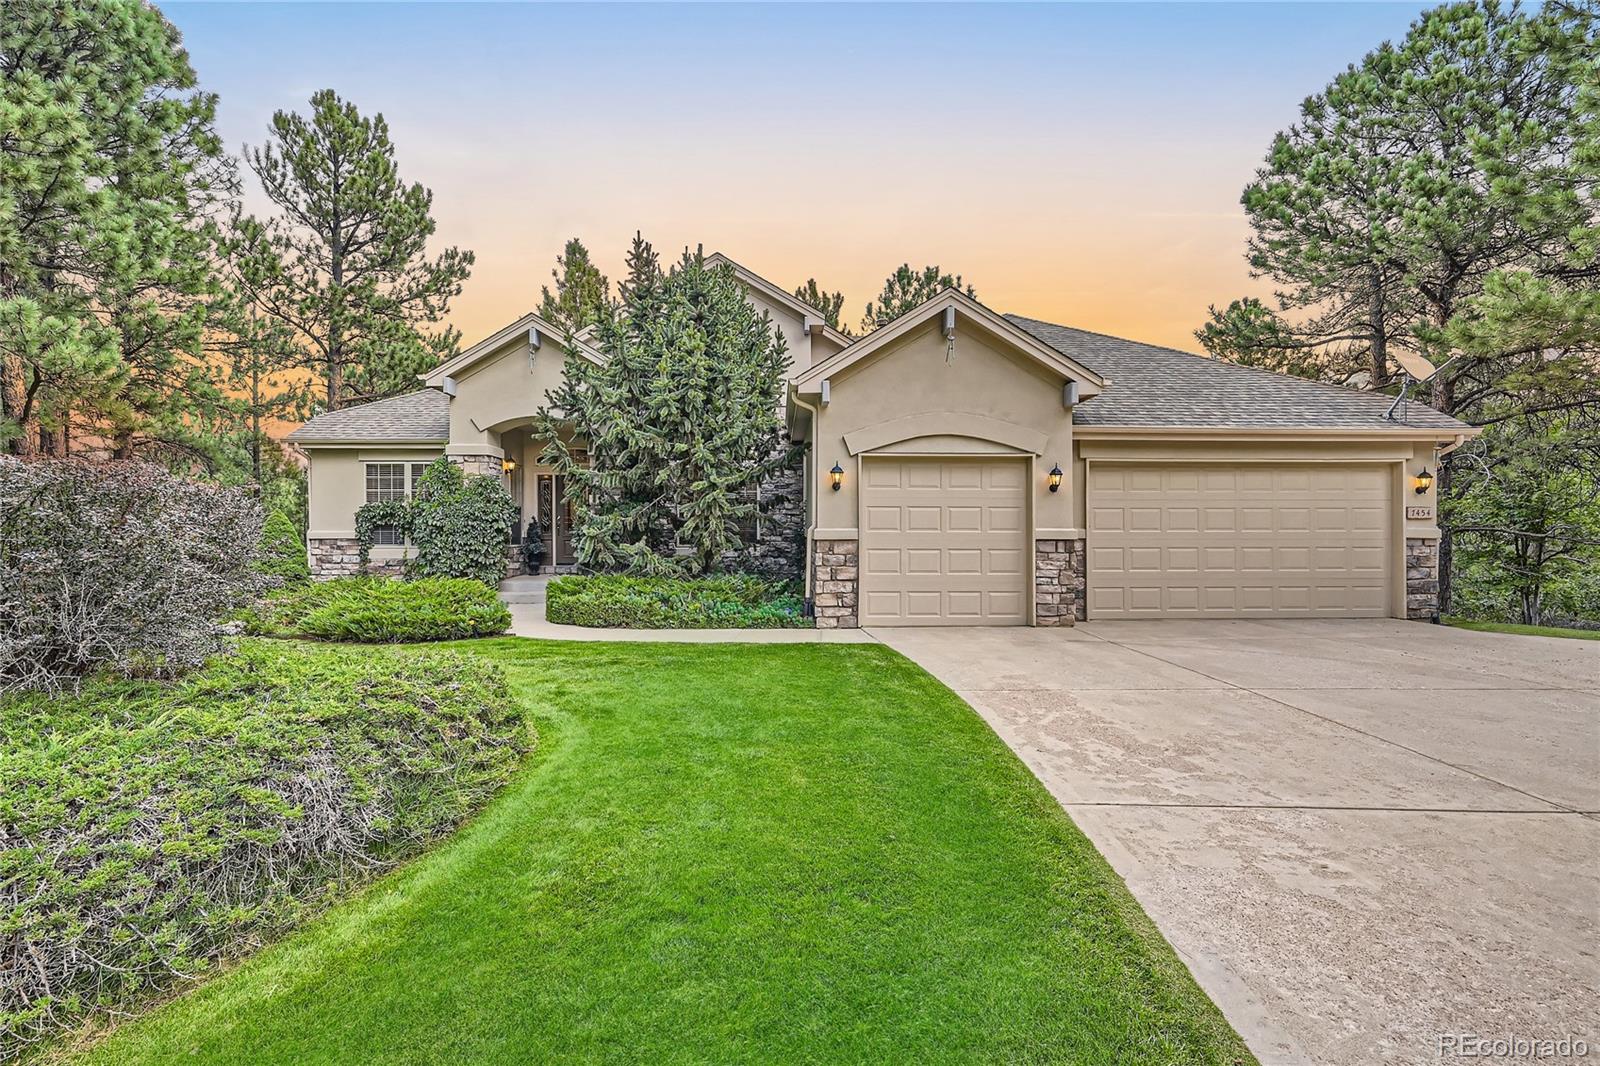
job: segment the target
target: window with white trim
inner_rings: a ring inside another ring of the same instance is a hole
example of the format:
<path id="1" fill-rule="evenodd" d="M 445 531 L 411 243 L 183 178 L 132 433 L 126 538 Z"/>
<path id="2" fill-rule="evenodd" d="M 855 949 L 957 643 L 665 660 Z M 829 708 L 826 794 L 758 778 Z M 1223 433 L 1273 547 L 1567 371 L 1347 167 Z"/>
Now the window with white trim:
<path id="1" fill-rule="evenodd" d="M 427 468 L 429 463 L 381 462 L 365 463 L 365 494 L 367 504 L 409 499 Z M 381 526 L 375 529 L 373 543 L 378 546 L 401 546 L 405 542 L 398 527 Z"/>

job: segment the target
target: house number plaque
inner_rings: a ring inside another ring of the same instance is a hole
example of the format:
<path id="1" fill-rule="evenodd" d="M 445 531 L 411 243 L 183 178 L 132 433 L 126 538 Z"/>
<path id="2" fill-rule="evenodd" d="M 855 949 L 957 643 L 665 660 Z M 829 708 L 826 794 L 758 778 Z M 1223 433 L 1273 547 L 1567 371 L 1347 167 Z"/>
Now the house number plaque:
<path id="1" fill-rule="evenodd" d="M 1405 509 L 1405 517 L 1408 519 L 1429 519 L 1433 517 L 1433 510 L 1431 506 L 1424 505 L 1422 506 L 1407 506 Z"/>

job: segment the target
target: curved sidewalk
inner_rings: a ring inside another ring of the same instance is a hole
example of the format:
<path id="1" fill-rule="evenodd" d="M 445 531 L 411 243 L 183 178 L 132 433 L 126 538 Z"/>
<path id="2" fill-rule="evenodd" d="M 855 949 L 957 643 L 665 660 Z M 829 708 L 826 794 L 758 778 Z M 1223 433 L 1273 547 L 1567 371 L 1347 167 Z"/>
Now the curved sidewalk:
<path id="1" fill-rule="evenodd" d="M 875 640 L 860 629 L 625 629 L 593 628 L 553 623 L 545 618 L 545 587 L 550 579 L 546 576 L 509 578 L 501 583 L 500 594 L 512 613 L 511 635 L 548 640 L 646 642 L 723 643 L 871 643 Z"/>

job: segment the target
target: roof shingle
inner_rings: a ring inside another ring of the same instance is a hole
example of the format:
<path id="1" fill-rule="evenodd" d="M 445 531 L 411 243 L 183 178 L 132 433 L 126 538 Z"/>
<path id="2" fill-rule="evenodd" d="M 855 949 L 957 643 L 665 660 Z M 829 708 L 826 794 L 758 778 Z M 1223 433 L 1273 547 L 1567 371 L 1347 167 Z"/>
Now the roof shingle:
<path id="1" fill-rule="evenodd" d="M 317 415 L 288 435 L 288 440 L 297 443 L 341 442 L 447 442 L 449 435 L 449 399 L 439 389 L 426 388 L 412 393 Z"/>
<path id="2" fill-rule="evenodd" d="M 1417 401 L 1401 405 L 1394 420 L 1384 418 L 1393 397 L 1299 378 L 1014 315 L 1005 316 L 1017 325 L 1111 381 L 1104 391 L 1073 409 L 1075 425 L 1140 427 L 1358 429 L 1417 429 L 1466 430 L 1466 425 Z"/>

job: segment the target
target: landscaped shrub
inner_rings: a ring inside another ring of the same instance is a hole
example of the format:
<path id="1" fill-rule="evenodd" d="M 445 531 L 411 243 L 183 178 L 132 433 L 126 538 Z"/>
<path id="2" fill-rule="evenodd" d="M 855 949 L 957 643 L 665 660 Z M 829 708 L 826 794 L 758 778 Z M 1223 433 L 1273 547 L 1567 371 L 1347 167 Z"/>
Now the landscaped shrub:
<path id="1" fill-rule="evenodd" d="M 307 551 L 291 519 L 282 513 L 274 511 L 267 518 L 262 531 L 259 568 L 263 574 L 285 585 L 308 581 L 310 576 Z"/>
<path id="2" fill-rule="evenodd" d="M 405 858 L 455 827 L 505 782 L 532 741 L 497 665 L 452 653 L 334 648 L 244 639 L 237 651 L 174 683 L 96 678 L 72 696 L 18 695 L 0 703 L 0 933 L 0 1060 L 9 1060 L 28 1043 L 93 1011 L 126 1008 L 147 993 L 204 973 L 302 919 L 346 888 Z"/>
<path id="3" fill-rule="evenodd" d="M 415 555 L 407 562 L 407 573 L 413 576 L 471 578 L 494 588 L 507 574 L 506 547 L 519 510 L 500 478 L 487 475 L 464 477 L 460 467 L 443 457 L 431 463 L 418 483 L 414 498 L 408 501 L 389 501 L 364 505 L 355 512 L 357 537 L 364 567 L 378 527 L 397 527 L 415 547 Z"/>
<path id="4" fill-rule="evenodd" d="M 240 490 L 178 478 L 153 465 L 126 462 L 98 463 L 74 459 L 27 462 L 0 458 L 0 692 L 18 688 L 57 688 L 103 667 L 129 674 L 169 675 L 202 662 L 221 647 L 215 623 L 255 597 L 264 580 L 255 567 L 261 531 L 260 508 Z"/>
<path id="5" fill-rule="evenodd" d="M 795 583 L 769 582 L 746 574 L 696 579 L 647 578 L 612 575 L 561 577 L 547 586 L 546 618 L 552 622 L 605 628 L 784 628 L 809 626 L 812 622 L 803 616 L 803 597 Z"/>
<path id="6" fill-rule="evenodd" d="M 503 634 L 511 625 L 511 615 L 494 590 L 480 582 L 462 578 L 423 578 L 412 581 L 358 576 L 276 590 L 246 616 L 246 632 L 260 635 L 308 637 L 313 639 L 363 643 L 395 643 L 452 640 Z"/>

